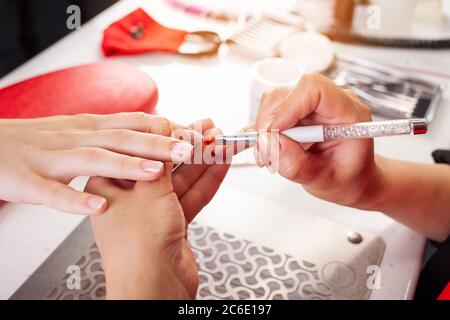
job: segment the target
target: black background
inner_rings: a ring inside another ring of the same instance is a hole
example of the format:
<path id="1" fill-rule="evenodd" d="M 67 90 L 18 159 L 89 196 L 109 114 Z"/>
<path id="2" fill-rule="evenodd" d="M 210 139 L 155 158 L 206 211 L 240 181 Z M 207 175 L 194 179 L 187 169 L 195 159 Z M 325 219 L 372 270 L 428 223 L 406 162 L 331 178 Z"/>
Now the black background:
<path id="1" fill-rule="evenodd" d="M 68 16 L 66 12 L 68 6 L 73 5 L 80 5 L 82 22 L 87 21 L 117 1 L 118 0 L 0 0 L 0 77 L 4 75 L 26 61 L 70 32 L 66 26 L 66 21 Z"/>

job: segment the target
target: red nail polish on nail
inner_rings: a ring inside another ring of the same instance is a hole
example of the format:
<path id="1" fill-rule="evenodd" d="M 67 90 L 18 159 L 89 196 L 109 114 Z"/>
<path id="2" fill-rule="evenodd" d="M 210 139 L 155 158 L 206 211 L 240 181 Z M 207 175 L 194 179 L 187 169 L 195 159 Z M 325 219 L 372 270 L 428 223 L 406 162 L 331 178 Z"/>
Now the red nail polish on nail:
<path id="1" fill-rule="evenodd" d="M 203 145 L 206 146 L 213 144 L 215 141 L 215 137 L 213 136 L 214 137 L 204 138 L 203 141 Z"/>

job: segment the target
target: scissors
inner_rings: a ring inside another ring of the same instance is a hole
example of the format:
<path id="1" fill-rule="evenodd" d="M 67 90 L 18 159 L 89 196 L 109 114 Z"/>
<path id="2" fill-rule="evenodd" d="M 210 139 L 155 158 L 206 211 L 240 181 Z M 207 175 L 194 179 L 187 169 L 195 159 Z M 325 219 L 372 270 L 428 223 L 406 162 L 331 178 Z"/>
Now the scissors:
<path id="1" fill-rule="evenodd" d="M 210 31 L 194 31 L 186 34 L 183 42 L 178 49 L 177 53 L 182 55 L 193 56 L 212 55 L 217 53 L 219 49 L 221 44 L 223 43 L 218 34 L 214 32 Z M 129 36 L 135 39 L 140 39 L 144 37 L 145 33 L 145 29 L 143 23 L 138 23 L 129 28 Z"/>
<path id="2" fill-rule="evenodd" d="M 194 32 L 190 32 L 185 36 L 185 40 L 178 49 L 178 53 L 182 55 L 195 56 L 212 55 L 217 53 L 222 43 L 222 41 L 217 33 L 209 31 L 198 31 Z"/>

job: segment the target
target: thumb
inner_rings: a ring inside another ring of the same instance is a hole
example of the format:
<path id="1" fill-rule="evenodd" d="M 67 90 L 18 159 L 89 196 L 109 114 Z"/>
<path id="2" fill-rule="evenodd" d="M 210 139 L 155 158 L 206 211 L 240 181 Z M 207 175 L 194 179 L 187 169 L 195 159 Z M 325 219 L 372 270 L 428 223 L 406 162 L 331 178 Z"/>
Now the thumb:
<path id="1" fill-rule="evenodd" d="M 314 118 L 308 119 L 309 122 L 316 122 L 319 118 L 321 123 L 343 123 L 354 120 L 353 106 L 352 101 L 347 94 L 326 77 L 316 73 L 309 73 L 302 76 L 298 83 L 285 97 L 278 107 L 274 109 L 272 115 L 268 116 L 265 125 L 265 130 L 272 129 L 278 129 L 281 131 L 297 126 L 301 121 L 313 114 Z"/>

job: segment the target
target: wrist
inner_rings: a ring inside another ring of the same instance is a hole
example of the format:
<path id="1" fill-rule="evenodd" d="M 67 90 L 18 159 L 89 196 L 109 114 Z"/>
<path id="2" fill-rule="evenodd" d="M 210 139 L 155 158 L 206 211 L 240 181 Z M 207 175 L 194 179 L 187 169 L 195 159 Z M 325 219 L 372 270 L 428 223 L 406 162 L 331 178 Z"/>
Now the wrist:
<path id="1" fill-rule="evenodd" d="M 153 299 L 159 285 L 158 276 L 164 270 L 161 266 L 161 259 L 152 249 L 140 244 L 136 241 L 125 245 L 121 244 L 109 244 L 106 246 L 101 246 L 102 265 L 105 272 L 107 297 L 109 299 L 139 299 L 139 297 L 149 299 Z"/>
<path id="2" fill-rule="evenodd" d="M 117 277 L 117 274 L 109 273 L 105 273 L 106 289 L 106 299 L 111 300 L 159 300 L 168 299 L 165 294 L 166 290 L 165 289 L 164 284 L 161 280 L 161 272 L 153 273 L 149 276 L 150 271 L 142 272 L 137 272 L 133 270 L 129 272 L 136 272 L 134 275 L 126 278 L 121 277 Z"/>
<path id="3" fill-rule="evenodd" d="M 168 249 L 155 251 L 148 248 L 142 250 L 133 249 L 131 254 L 117 255 L 102 257 L 103 259 L 106 281 L 106 287 L 107 299 L 116 300 L 130 299 L 135 300 L 189 299 L 192 298 L 190 294 L 179 280 L 178 264 L 168 252 L 172 251 Z"/>
<path id="4" fill-rule="evenodd" d="M 388 195 L 387 191 L 389 190 L 389 182 L 387 178 L 386 169 L 386 162 L 389 160 L 380 156 L 376 155 L 373 168 L 370 171 L 364 178 L 366 184 L 363 189 L 364 190 L 361 195 L 356 204 L 355 207 L 365 210 L 374 211 L 380 211 L 382 207 L 383 203 L 386 203 Z"/>
<path id="5" fill-rule="evenodd" d="M 138 257 L 117 259 L 104 259 L 104 265 L 106 284 L 107 298 L 115 300 L 118 299 L 160 299 L 162 291 L 162 275 L 165 271 L 161 263 L 159 258 L 149 254 L 146 256 L 142 256 L 142 260 Z"/>

